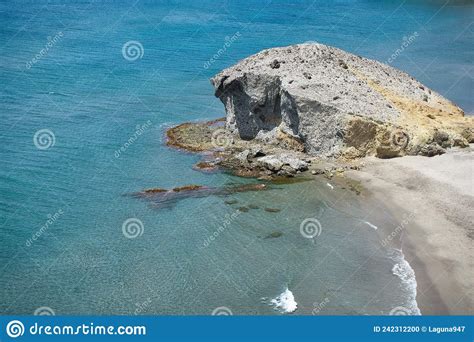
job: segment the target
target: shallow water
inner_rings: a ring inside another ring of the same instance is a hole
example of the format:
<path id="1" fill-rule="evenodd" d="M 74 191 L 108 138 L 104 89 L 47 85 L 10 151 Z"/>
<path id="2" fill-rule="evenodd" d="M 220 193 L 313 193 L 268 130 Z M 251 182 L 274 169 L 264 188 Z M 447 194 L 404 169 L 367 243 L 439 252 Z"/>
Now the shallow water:
<path id="1" fill-rule="evenodd" d="M 191 4 L 122 3 L 62 5 L 37 2 L 28 4 L 1 3 L 0 8 L 1 75 L 0 186 L 1 243 L 0 248 L 0 312 L 6 314 L 27 314 L 44 305 L 60 314 L 206 314 L 222 306 L 237 314 L 280 314 L 270 303 L 288 287 L 298 305 L 297 314 L 346 314 L 387 313 L 398 305 L 414 309 L 412 284 L 393 274 L 394 265 L 402 263 L 401 256 L 379 242 L 401 221 L 356 195 L 326 181 L 275 186 L 269 191 L 235 194 L 238 204 L 226 205 L 222 196 L 183 200 L 171 208 L 160 210 L 127 194 L 153 187 L 170 188 L 187 184 L 201 184 L 215 187 L 250 181 L 223 174 L 204 174 L 191 169 L 199 157 L 164 147 L 165 127 L 184 121 L 223 117 L 223 107 L 214 96 L 208 79 L 219 70 L 263 48 L 313 41 L 334 45 L 360 55 L 387 61 L 407 37 L 418 31 L 419 37 L 391 62 L 470 111 L 474 109 L 470 93 L 472 81 L 467 75 L 472 58 L 471 6 L 444 6 L 438 2 L 354 1 L 292 3 L 285 1 L 218 3 L 201 1 Z M 321 234 L 311 240 L 302 236 L 299 225 L 307 218 L 317 218 L 321 224 Z M 143 57 L 133 61 L 124 59 L 121 46 L 132 39 L 143 45 Z M 37 148 L 32 139 L 39 129 L 49 129 L 54 135 L 54 145 L 46 149 Z M 137 218 L 143 223 L 136 238 L 126 238 L 121 227 L 128 218 Z M 257 204 L 260 208 L 238 213 L 238 206 Z M 233 41 L 223 54 L 218 52 L 227 41 Z M 276 213 L 264 211 L 265 206 L 282 209 Z M 281 233 L 280 237 L 266 237 L 273 232 Z M 231 222 L 222 229 L 228 214 Z M 46 53 L 39 55 L 50 39 Z"/>

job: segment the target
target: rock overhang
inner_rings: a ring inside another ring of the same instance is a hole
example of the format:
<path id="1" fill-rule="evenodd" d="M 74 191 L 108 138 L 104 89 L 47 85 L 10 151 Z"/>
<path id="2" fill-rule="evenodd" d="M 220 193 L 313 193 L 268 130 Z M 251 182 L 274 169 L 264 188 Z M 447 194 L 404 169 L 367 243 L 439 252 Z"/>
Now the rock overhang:
<path id="1" fill-rule="evenodd" d="M 280 133 L 303 142 L 306 152 L 313 155 L 330 156 L 347 153 L 352 156 L 376 154 L 379 147 L 399 149 L 400 146 L 391 146 L 391 134 L 397 130 L 404 130 L 412 138 L 402 151 L 389 152 L 395 155 L 416 154 L 421 151 L 420 144 L 428 144 L 434 130 L 443 129 L 451 133 L 453 144 L 456 139 L 462 139 L 454 121 L 462 122 L 465 118 L 462 110 L 406 73 L 379 62 L 361 57 L 324 44 L 302 44 L 264 50 L 239 62 L 235 65 L 222 71 L 210 80 L 226 109 L 226 126 L 232 132 L 247 140 L 258 139 L 269 143 L 276 142 Z M 358 142 L 352 129 L 368 126 L 372 130 L 375 124 L 374 141 L 365 141 L 365 132 Z M 430 116 L 441 116 L 447 120 L 444 124 L 436 124 Z M 467 126 L 472 127 L 472 120 L 467 120 Z"/>

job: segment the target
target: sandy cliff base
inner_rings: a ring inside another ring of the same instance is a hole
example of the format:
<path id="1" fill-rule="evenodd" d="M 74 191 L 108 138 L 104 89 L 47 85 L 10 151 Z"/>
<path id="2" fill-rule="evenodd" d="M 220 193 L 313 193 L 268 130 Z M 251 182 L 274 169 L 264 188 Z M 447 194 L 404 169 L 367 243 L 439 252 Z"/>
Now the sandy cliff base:
<path id="1" fill-rule="evenodd" d="M 417 302 L 423 314 L 473 314 L 474 310 L 473 298 L 474 292 L 474 224 L 474 144 L 465 149 L 454 149 L 443 155 L 430 158 L 417 156 L 384 160 L 373 158 L 368 158 L 362 171 L 347 171 L 346 175 L 361 181 L 376 197 L 396 213 L 404 213 L 404 217 L 396 215 L 395 219 L 406 222 L 401 224 L 403 231 L 393 231 L 393 238 L 402 237 L 403 249 L 407 259 L 415 270 L 418 285 Z"/>

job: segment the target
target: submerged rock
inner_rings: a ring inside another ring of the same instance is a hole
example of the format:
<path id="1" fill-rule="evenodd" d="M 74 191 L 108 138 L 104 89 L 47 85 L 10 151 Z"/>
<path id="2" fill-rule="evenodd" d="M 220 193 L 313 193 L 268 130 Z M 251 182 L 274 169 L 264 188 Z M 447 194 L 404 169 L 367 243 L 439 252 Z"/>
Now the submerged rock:
<path id="1" fill-rule="evenodd" d="M 206 161 L 200 161 L 194 165 L 193 169 L 207 173 L 211 173 L 217 171 L 217 167 L 215 163 Z"/>
<path id="2" fill-rule="evenodd" d="M 146 189 L 142 192 L 145 194 L 151 195 L 153 194 L 167 192 L 168 190 L 160 188 L 152 188 L 150 189 Z"/>
<path id="3" fill-rule="evenodd" d="M 464 146 L 473 141 L 474 120 L 466 117 L 460 108 L 405 73 L 382 63 L 357 56 L 336 48 L 319 44 L 303 44 L 265 50 L 241 61 L 234 66 L 224 70 L 211 79 L 216 95 L 223 103 L 227 112 L 226 129 L 243 140 L 254 140 L 291 150 L 302 151 L 316 156 L 356 158 L 371 155 L 387 158 L 411 154 L 431 155 L 453 145 Z M 279 158 L 268 156 L 258 159 L 267 168 L 272 171 L 283 169 L 285 163 Z M 442 149 L 426 147 L 434 143 Z M 444 132 L 440 138 L 438 131 Z"/>
<path id="4" fill-rule="evenodd" d="M 186 186 L 176 187 L 171 190 L 175 192 L 187 191 L 198 190 L 207 188 L 205 186 L 197 185 L 184 185 Z"/>
<path id="5" fill-rule="evenodd" d="M 283 233 L 279 231 L 275 231 L 270 233 L 263 238 L 267 239 L 274 238 L 278 238 L 282 236 L 283 234 Z"/>
<path id="6" fill-rule="evenodd" d="M 188 185 L 174 188 L 170 190 L 162 189 L 158 188 L 154 189 L 147 189 L 137 193 L 133 193 L 131 196 L 145 199 L 151 202 L 155 208 L 169 208 L 171 207 L 181 200 L 189 198 L 201 198 L 211 196 L 228 196 L 235 193 L 267 190 L 269 187 L 265 184 L 259 183 L 257 184 L 248 184 L 219 187 L 209 187 L 197 185 Z M 229 200 L 229 204 L 238 203 L 234 200 Z M 250 209 L 241 206 L 242 211 Z"/>

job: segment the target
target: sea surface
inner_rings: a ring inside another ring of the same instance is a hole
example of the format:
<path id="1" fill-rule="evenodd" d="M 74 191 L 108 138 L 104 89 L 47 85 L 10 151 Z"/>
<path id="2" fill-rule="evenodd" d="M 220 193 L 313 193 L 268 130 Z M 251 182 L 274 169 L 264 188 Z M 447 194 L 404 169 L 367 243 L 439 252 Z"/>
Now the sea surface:
<path id="1" fill-rule="evenodd" d="M 332 180 L 269 185 L 267 190 L 181 200 L 165 208 L 129 195 L 151 187 L 170 188 L 190 184 L 220 187 L 256 182 L 222 173 L 204 174 L 191 168 L 200 157 L 165 147 L 165 129 L 180 122 L 213 119 L 224 116 L 224 106 L 214 97 L 209 78 L 222 69 L 262 49 L 306 42 L 318 42 L 335 46 L 360 55 L 384 61 L 407 72 L 472 113 L 473 9 L 472 1 L 265 1 L 49 1 L 3 1 L 0 5 L 0 117 L 0 314 L 9 314 L 265 314 L 359 314 L 420 313 L 416 300 L 416 276 L 400 250 L 400 225 L 409 226 L 409 214 L 393 216 L 380 205 Z M 250 205 L 259 208 L 241 212 L 237 208 Z"/>

